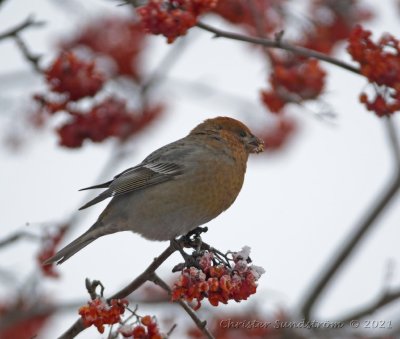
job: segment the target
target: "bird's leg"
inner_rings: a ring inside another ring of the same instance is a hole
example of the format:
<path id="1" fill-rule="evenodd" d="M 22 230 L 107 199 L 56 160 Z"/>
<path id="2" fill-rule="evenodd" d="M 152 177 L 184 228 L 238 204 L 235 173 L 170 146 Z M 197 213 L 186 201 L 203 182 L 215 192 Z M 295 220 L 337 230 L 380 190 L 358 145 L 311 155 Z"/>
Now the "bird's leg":
<path id="1" fill-rule="evenodd" d="M 173 272 L 176 272 L 181 270 L 185 267 L 194 267 L 199 268 L 199 266 L 196 260 L 193 256 L 188 254 L 184 251 L 183 246 L 187 240 L 186 238 L 182 237 L 180 238 L 171 240 L 171 244 L 175 249 L 179 251 L 183 258 L 185 262 L 183 264 L 179 264 L 177 265 L 173 268 Z"/>
<path id="2" fill-rule="evenodd" d="M 199 226 L 189 232 L 184 236 L 188 241 L 189 244 L 191 240 L 192 235 L 193 236 L 193 240 L 197 238 L 200 238 L 200 236 L 202 233 L 206 233 L 208 231 L 208 227 L 201 227 Z"/>
<path id="3" fill-rule="evenodd" d="M 182 237 L 182 238 L 185 243 L 186 247 L 190 247 L 194 249 L 196 251 L 195 252 L 199 253 L 202 246 L 202 243 L 201 234 L 206 232 L 208 231 L 208 227 L 197 227 Z"/>
<path id="4" fill-rule="evenodd" d="M 174 248 L 180 252 L 185 262 L 177 265 L 173 268 L 173 272 L 181 271 L 184 267 L 193 267 L 200 268 L 197 258 L 204 254 L 201 252 L 202 244 L 202 240 L 200 235 L 208 231 L 208 227 L 198 227 L 178 239 L 171 240 L 171 244 Z M 190 255 L 184 251 L 184 247 L 191 248 L 195 251 Z"/>

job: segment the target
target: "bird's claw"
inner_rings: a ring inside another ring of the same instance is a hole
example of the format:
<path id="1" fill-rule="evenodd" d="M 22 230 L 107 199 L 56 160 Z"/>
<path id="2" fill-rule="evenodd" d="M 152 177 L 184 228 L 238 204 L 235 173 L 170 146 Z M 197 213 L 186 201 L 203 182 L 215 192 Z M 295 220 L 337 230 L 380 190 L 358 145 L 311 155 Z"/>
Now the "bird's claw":
<path id="1" fill-rule="evenodd" d="M 200 268 L 197 258 L 201 254 L 200 251 L 201 243 L 201 238 L 198 236 L 192 239 L 186 235 L 181 237 L 182 238 L 171 240 L 171 244 L 175 249 L 179 251 L 182 256 L 184 260 L 184 263 L 181 263 L 175 266 L 172 271 L 173 272 L 181 271 L 182 269 L 192 267 Z M 190 255 L 185 252 L 183 247 L 190 247 L 194 249 L 193 253 Z M 199 245 L 196 248 L 195 245 Z"/>
<path id="2" fill-rule="evenodd" d="M 201 234 L 206 232 L 208 231 L 208 227 L 197 227 L 189 232 L 185 235 L 181 237 L 185 246 L 185 247 L 189 247 L 194 249 L 196 252 L 200 251 L 202 243 Z"/>

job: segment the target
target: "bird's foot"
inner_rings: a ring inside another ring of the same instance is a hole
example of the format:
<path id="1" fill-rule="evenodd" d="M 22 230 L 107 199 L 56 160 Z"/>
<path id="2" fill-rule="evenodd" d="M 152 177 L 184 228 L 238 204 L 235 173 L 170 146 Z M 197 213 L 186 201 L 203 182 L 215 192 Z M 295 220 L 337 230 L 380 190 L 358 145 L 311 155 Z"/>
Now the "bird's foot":
<path id="1" fill-rule="evenodd" d="M 179 251 L 182 256 L 184 260 L 184 263 L 181 263 L 177 265 L 173 268 L 172 272 L 176 272 L 181 271 L 185 268 L 193 267 L 200 268 L 197 258 L 198 257 L 196 249 L 191 255 L 190 255 L 184 251 L 184 248 L 187 244 L 187 239 L 183 237 L 180 237 L 182 238 L 171 240 L 171 244 L 175 249 Z M 186 246 L 189 247 L 193 247 L 191 246 Z"/>
<path id="2" fill-rule="evenodd" d="M 184 237 L 188 238 L 189 240 L 193 235 L 193 238 L 199 238 L 202 233 L 206 233 L 208 231 L 208 227 L 201 227 L 199 226 L 192 230 L 187 233 Z"/>
<path id="3" fill-rule="evenodd" d="M 197 227 L 180 238 L 184 241 L 183 242 L 185 247 L 189 247 L 194 249 L 196 252 L 200 252 L 200 251 L 202 244 L 202 240 L 201 235 L 202 233 L 206 233 L 208 231 L 208 227 Z"/>

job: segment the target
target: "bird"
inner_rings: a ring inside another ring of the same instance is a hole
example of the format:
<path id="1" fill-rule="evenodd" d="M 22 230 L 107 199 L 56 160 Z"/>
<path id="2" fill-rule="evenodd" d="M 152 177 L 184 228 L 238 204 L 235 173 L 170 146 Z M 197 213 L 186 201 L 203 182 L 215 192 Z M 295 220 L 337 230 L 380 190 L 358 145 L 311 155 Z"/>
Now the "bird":
<path id="1" fill-rule="evenodd" d="M 132 231 L 150 240 L 159 241 L 173 240 L 179 236 L 184 235 L 215 218 L 232 205 L 241 190 L 243 184 L 248 158 L 251 153 L 261 153 L 264 149 L 264 142 L 253 134 L 247 126 L 238 120 L 228 117 L 217 117 L 206 120 L 198 125 L 186 136 L 154 151 L 139 164 L 120 173 L 111 180 L 101 184 L 84 188 L 80 190 L 106 189 L 79 209 L 83 210 L 108 198 L 112 198 L 95 223 L 84 233 L 44 262 L 44 264 L 62 263 L 92 242 L 100 237 L 122 231 Z"/>

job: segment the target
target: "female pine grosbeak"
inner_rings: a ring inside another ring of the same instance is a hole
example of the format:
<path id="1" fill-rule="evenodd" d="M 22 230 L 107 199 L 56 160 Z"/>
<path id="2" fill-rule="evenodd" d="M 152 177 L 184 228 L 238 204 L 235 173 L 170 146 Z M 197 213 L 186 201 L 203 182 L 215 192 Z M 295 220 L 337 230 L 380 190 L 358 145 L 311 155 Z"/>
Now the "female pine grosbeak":
<path id="1" fill-rule="evenodd" d="M 234 119 L 226 117 L 218 117 L 203 122 L 193 129 L 188 136 L 162 147 L 149 155 L 142 163 L 117 175 L 111 181 L 84 189 L 108 188 L 79 209 L 84 209 L 110 197 L 114 197 L 91 228 L 52 257 L 46 260 L 45 264 L 56 262 L 60 264 L 93 241 L 102 236 L 121 231 L 133 231 L 150 240 L 171 240 L 192 230 L 216 217 L 233 203 L 240 191 L 243 183 L 249 153 L 260 153 L 263 149 L 263 142 L 252 134 L 244 124 Z"/>

